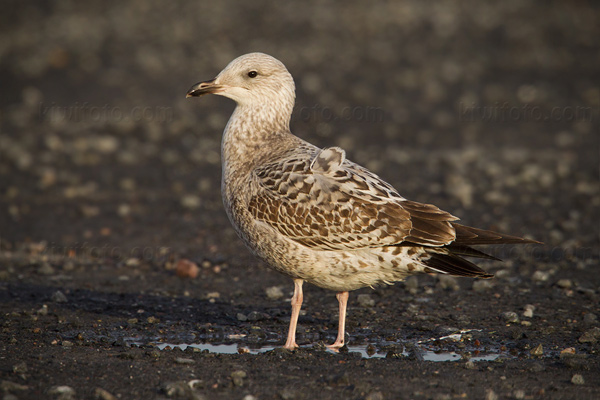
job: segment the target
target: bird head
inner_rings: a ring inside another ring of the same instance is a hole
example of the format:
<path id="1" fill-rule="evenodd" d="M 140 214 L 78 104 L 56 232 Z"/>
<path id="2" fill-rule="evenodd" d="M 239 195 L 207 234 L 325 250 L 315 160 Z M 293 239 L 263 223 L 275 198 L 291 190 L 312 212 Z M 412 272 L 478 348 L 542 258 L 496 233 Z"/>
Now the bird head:
<path id="1" fill-rule="evenodd" d="M 241 106 L 260 107 L 267 105 L 289 109 L 290 114 L 293 107 L 295 96 L 295 86 L 292 76 L 281 62 L 273 57 L 263 53 L 250 53 L 236 58 L 225 67 L 214 79 L 197 83 L 188 90 L 186 97 L 195 97 L 207 94 L 214 94 L 231 98 Z"/>

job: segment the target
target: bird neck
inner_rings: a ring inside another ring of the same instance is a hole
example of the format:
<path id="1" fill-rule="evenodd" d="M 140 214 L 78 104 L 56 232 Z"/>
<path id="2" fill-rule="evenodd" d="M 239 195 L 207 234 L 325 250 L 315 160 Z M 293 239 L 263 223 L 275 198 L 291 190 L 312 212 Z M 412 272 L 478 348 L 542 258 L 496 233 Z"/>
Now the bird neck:
<path id="1" fill-rule="evenodd" d="M 290 146 L 291 138 L 296 138 L 289 132 L 289 125 L 291 110 L 282 112 L 283 108 L 268 108 L 263 105 L 254 106 L 238 105 L 234 111 L 224 131 L 222 142 L 222 160 L 224 172 L 243 174 L 254 168 L 257 164 L 273 156 L 273 152 L 284 151 Z"/>

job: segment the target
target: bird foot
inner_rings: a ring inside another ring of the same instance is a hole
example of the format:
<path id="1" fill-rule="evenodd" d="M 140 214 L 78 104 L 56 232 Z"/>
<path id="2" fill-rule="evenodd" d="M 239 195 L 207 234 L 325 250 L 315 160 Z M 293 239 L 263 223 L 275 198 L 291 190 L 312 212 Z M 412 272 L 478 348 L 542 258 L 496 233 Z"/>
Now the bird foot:
<path id="1" fill-rule="evenodd" d="M 286 343 L 283 347 L 284 348 L 291 351 L 296 350 L 299 346 L 294 342 L 290 343 Z"/>
<path id="2" fill-rule="evenodd" d="M 336 353 L 340 351 L 338 350 L 343 347 L 346 344 L 342 341 L 337 341 L 330 345 L 325 346 L 330 350 L 336 352 Z"/>

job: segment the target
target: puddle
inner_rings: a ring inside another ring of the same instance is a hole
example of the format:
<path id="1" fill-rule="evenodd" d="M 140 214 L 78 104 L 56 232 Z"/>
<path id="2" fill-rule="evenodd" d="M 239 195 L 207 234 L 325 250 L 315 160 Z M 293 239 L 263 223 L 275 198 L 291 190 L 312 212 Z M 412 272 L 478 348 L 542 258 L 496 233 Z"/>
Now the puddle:
<path id="1" fill-rule="evenodd" d="M 247 346 L 240 344 L 213 344 L 211 343 L 189 344 L 153 343 L 160 350 L 171 350 L 176 348 L 182 350 L 190 348 L 218 354 L 237 354 L 242 353 L 259 354 L 274 350 L 281 346 Z M 405 348 L 402 352 L 397 353 L 397 357 L 413 357 L 422 361 L 443 362 L 447 362 L 458 361 L 462 359 L 461 354 L 452 351 L 448 352 L 436 351 L 421 347 L 413 347 L 408 352 Z M 378 351 L 369 345 L 362 345 L 354 346 L 348 346 L 348 352 L 358 353 L 364 358 L 386 358 L 388 351 L 383 349 Z M 470 360 L 474 362 L 483 361 L 494 361 L 502 355 L 498 353 L 471 355 Z M 301 347 L 304 349 L 313 349 L 313 347 Z M 330 350 L 326 352 L 336 353 Z"/>

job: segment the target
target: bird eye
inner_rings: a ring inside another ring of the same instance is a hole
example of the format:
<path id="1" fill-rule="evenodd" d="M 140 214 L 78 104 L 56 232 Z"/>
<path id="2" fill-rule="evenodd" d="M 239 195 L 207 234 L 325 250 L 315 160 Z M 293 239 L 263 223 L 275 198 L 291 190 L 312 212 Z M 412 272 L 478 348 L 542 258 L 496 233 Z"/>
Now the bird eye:
<path id="1" fill-rule="evenodd" d="M 254 78 L 258 75 L 257 71 L 251 71 L 247 73 L 248 77 L 253 78 Z"/>

